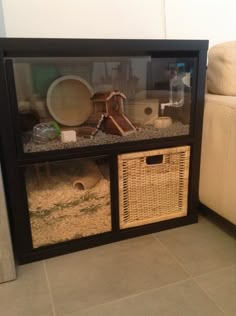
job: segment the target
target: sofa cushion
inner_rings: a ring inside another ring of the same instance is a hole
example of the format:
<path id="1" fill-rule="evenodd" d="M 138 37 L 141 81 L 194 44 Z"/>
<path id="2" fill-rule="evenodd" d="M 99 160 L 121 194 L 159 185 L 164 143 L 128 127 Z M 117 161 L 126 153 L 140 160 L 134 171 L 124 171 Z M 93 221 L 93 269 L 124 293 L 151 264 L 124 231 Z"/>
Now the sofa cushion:
<path id="1" fill-rule="evenodd" d="M 227 42 L 214 46 L 209 50 L 208 59 L 207 82 L 207 86 L 208 92 L 221 95 L 236 96 L 236 41 L 231 42 Z"/>
<path id="2" fill-rule="evenodd" d="M 236 177 L 236 148 L 235 144 L 236 138 L 236 97 L 207 94 L 205 99 L 205 103 L 203 127 L 202 150 L 201 159 L 199 197 L 201 202 L 208 207 L 223 217 L 227 219 L 236 225 L 236 193 L 235 189 Z"/>

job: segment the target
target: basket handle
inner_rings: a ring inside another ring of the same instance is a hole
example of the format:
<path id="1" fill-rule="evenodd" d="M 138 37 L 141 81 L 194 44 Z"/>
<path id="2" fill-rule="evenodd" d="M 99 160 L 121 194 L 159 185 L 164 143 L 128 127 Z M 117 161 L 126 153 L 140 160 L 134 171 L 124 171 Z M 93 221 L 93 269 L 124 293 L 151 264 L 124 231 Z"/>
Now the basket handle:
<path id="1" fill-rule="evenodd" d="M 163 162 L 163 155 L 154 155 L 156 156 L 152 156 L 146 157 L 146 163 L 147 165 L 151 165 L 162 164 Z"/>

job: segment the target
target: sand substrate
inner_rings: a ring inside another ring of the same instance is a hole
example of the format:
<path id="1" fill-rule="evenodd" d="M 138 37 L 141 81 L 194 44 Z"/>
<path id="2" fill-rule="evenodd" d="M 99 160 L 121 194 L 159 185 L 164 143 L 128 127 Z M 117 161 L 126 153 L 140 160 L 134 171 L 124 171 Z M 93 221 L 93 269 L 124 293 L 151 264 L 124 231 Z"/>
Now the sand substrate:
<path id="1" fill-rule="evenodd" d="M 30 153 L 31 152 L 37 152 L 55 150 L 73 148 L 100 145 L 118 143 L 151 139 L 156 139 L 165 137 L 169 137 L 180 136 L 189 134 L 189 125 L 185 125 L 180 122 L 175 122 L 167 128 L 160 129 L 156 129 L 151 125 L 141 129 L 129 135 L 125 136 L 120 136 L 107 134 L 100 131 L 92 138 L 77 137 L 77 141 L 72 143 L 63 143 L 58 140 L 54 140 L 49 142 L 45 144 L 35 144 L 31 139 L 31 133 L 23 135 L 24 148 L 24 152 Z"/>
<path id="2" fill-rule="evenodd" d="M 103 178 L 98 182 L 96 186 L 88 190 L 81 190 L 72 187 L 74 179 L 61 168 L 61 172 L 51 176 L 40 178 L 40 184 L 32 173 L 26 177 L 29 209 L 33 243 L 34 248 L 80 238 L 106 232 L 111 231 L 110 185 L 110 183 L 107 179 Z"/>

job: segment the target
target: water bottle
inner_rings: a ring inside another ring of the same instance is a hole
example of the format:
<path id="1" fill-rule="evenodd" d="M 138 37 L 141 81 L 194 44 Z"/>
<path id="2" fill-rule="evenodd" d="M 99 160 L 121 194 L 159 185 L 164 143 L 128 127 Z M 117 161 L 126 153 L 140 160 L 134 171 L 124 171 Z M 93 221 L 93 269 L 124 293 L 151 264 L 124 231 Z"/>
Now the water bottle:
<path id="1" fill-rule="evenodd" d="M 184 96 L 185 90 L 183 80 L 183 76 L 179 74 L 176 74 L 170 81 L 170 92 L 169 101 L 171 105 L 172 106 L 176 107 L 180 107 L 183 106 L 184 102 Z"/>

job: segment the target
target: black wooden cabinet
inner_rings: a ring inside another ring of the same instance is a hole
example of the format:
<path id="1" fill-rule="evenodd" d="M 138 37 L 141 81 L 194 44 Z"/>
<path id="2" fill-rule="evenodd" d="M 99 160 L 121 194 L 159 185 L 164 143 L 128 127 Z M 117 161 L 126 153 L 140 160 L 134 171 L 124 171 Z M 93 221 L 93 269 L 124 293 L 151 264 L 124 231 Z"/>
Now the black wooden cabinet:
<path id="1" fill-rule="evenodd" d="M 128 238 L 192 223 L 197 221 L 198 190 L 206 63 L 208 41 L 194 40 L 114 40 L 92 39 L 0 39 L 0 97 L 1 161 L 15 253 L 20 264 Z M 55 122 L 65 136 L 69 130 L 76 136 L 75 142 L 62 142 L 59 135 L 49 137 L 42 125 L 38 129 L 41 142 L 36 142 L 36 125 L 45 124 L 55 132 Z"/>

